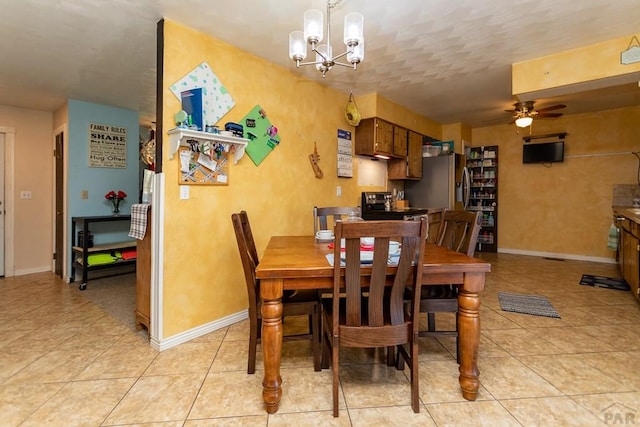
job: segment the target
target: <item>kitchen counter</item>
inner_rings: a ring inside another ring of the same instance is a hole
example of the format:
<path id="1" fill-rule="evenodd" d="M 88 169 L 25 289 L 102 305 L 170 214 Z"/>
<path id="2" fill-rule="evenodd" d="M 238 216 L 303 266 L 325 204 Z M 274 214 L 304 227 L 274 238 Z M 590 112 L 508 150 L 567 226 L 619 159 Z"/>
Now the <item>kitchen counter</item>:
<path id="1" fill-rule="evenodd" d="M 614 213 L 623 216 L 636 223 L 640 225 L 640 208 L 634 207 L 613 207 Z"/>

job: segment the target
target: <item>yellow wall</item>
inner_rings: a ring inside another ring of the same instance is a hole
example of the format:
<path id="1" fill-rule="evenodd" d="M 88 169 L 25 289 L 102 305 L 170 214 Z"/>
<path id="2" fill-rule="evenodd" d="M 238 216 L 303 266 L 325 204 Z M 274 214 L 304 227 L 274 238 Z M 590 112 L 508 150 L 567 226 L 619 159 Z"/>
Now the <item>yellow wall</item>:
<path id="1" fill-rule="evenodd" d="M 626 64 L 621 64 L 621 52 L 628 48 L 633 35 L 623 37 L 549 55 L 539 58 L 524 61 L 512 64 L 512 93 L 519 95 L 558 88 L 562 90 L 545 92 L 547 97 L 564 93 L 573 93 L 590 88 L 607 87 L 637 81 L 640 74 L 640 63 Z"/>
<path id="2" fill-rule="evenodd" d="M 499 145 L 499 163 L 498 174 L 499 188 L 498 245 L 500 249 L 543 252 L 609 258 L 615 257 L 615 253 L 607 248 L 607 236 L 612 216 L 612 197 L 614 184 L 635 184 L 639 160 L 631 154 L 597 156 L 603 154 L 636 151 L 640 149 L 637 137 L 640 133 L 640 106 L 585 114 L 570 115 L 555 119 L 534 119 L 533 135 L 540 135 L 567 131 L 564 163 L 554 163 L 550 167 L 534 164 L 522 164 L 522 137 L 528 134 L 528 129 L 517 134 L 514 125 L 504 125 L 473 129 L 473 146 Z M 577 155 L 594 155 L 571 158 Z"/>
<path id="3" fill-rule="evenodd" d="M 243 209 L 248 212 L 260 256 L 272 235 L 296 235 L 313 234 L 312 206 L 359 206 L 361 191 L 386 189 L 357 187 L 358 161 L 354 155 L 354 178 L 337 178 L 337 128 L 354 131 L 344 120 L 344 109 L 349 96 L 292 73 L 294 63 L 289 69 L 278 66 L 170 20 L 165 20 L 163 125 L 166 131 L 174 127 L 173 114 L 180 109 L 180 102 L 167 88 L 204 61 L 208 63 L 235 100 L 236 106 L 221 119 L 219 125 L 232 121 L 238 122 L 256 105 L 260 105 L 279 131 L 281 142 L 257 168 L 247 155 L 236 165 L 230 166 L 229 186 L 190 186 L 190 200 L 179 200 L 178 159 L 168 160 L 168 138 L 164 138 L 165 207 L 164 281 L 164 338 L 168 337 L 245 309 L 247 302 L 244 278 L 230 219 L 232 213 Z M 375 105 L 375 113 L 385 113 L 387 119 L 421 132 L 441 134 L 438 125 L 392 103 L 382 101 L 374 94 L 357 101 L 360 108 L 370 109 Z M 316 142 L 324 178 L 316 179 L 307 156 L 313 151 Z M 336 188 L 342 186 L 342 197 L 336 197 Z M 383 103 L 387 111 L 381 111 L 377 103 Z M 346 71 L 337 69 L 330 72 L 338 74 Z M 413 122 L 404 123 L 408 116 Z"/>

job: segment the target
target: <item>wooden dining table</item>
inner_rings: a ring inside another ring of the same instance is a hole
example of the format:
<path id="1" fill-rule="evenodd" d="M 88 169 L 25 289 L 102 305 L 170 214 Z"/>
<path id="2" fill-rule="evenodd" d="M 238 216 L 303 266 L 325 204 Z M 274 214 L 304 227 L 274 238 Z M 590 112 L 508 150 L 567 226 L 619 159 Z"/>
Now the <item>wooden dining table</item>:
<path id="1" fill-rule="evenodd" d="M 315 289 L 331 289 L 333 285 L 333 267 L 327 259 L 327 254 L 333 253 L 328 244 L 317 242 L 313 236 L 272 236 L 256 270 L 256 275 L 260 282 L 260 291 L 262 302 L 262 345 L 264 365 L 263 398 L 267 413 L 276 413 L 282 394 L 282 382 L 280 371 L 283 329 L 282 322 L 282 296 L 284 290 Z M 477 366 L 477 355 L 480 336 L 480 320 L 479 313 L 480 301 L 479 292 L 483 290 L 485 281 L 485 274 L 491 270 L 491 266 L 488 262 L 459 253 L 431 243 L 426 243 L 422 285 L 454 284 L 459 286 L 458 311 L 459 349 L 460 354 L 459 379 L 462 396 L 468 400 L 476 400 L 479 386 L 479 372 Z M 362 274 L 366 274 L 365 267 Z"/>

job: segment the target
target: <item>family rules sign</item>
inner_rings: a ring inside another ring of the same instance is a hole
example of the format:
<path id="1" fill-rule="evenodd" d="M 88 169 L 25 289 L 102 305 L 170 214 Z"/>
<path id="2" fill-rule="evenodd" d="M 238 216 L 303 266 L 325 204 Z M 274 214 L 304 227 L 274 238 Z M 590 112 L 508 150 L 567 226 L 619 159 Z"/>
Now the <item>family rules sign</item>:
<path id="1" fill-rule="evenodd" d="M 101 124 L 89 123 L 89 167 L 126 168 L 127 162 L 126 155 L 127 135 L 126 128 L 122 127 Z"/>

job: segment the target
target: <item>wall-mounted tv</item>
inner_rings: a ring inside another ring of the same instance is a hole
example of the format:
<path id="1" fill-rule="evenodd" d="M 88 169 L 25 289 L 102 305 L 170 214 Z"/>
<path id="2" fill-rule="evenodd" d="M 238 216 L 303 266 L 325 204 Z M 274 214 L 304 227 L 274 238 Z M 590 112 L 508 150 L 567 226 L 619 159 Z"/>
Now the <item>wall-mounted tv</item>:
<path id="1" fill-rule="evenodd" d="M 523 144 L 523 164 L 534 163 L 540 163 L 563 162 L 564 158 L 564 144 L 563 140 L 558 142 Z"/>

